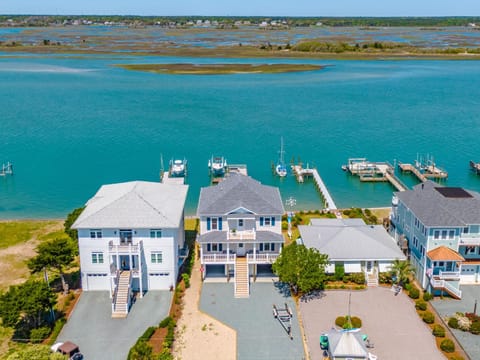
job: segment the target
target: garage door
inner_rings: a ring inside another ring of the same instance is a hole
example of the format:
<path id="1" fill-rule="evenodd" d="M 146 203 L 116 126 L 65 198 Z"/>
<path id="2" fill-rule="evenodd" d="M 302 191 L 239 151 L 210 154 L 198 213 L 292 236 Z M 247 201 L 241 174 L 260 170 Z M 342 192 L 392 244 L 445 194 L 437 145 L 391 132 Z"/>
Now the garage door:
<path id="1" fill-rule="evenodd" d="M 108 274 L 96 273 L 90 273 L 92 274 L 87 274 L 86 281 L 87 279 L 87 286 L 86 288 L 84 287 L 85 290 L 90 291 L 97 291 L 101 290 L 105 291 L 110 289 L 109 279 Z"/>
<path id="2" fill-rule="evenodd" d="M 169 289 L 171 285 L 173 285 L 172 281 L 170 277 L 170 273 L 166 272 L 161 272 L 163 273 L 149 273 L 149 290 L 165 290 Z"/>

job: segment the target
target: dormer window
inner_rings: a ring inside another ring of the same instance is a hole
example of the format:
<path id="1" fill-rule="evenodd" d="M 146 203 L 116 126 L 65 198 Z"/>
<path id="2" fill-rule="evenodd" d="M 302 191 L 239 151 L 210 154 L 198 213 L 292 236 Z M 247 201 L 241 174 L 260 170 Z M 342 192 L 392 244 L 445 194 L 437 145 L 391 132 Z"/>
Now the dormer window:
<path id="1" fill-rule="evenodd" d="M 222 218 L 212 217 L 207 217 L 207 229 L 208 231 L 213 230 L 217 230 L 221 231 L 222 229 Z"/>
<path id="2" fill-rule="evenodd" d="M 102 238 L 102 231 L 98 229 L 91 229 L 90 232 L 90 238 Z"/>
<path id="3" fill-rule="evenodd" d="M 243 227 L 244 225 L 244 220 L 242 219 L 238 219 L 238 227 Z"/>
<path id="4" fill-rule="evenodd" d="M 162 236 L 162 230 L 158 229 L 153 229 L 151 230 L 150 231 L 150 238 L 161 238 Z"/>

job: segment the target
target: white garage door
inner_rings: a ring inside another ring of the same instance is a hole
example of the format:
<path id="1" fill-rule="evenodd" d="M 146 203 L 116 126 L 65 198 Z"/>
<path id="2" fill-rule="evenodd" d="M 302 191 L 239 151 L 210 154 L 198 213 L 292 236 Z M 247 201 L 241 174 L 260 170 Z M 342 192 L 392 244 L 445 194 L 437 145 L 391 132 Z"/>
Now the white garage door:
<path id="1" fill-rule="evenodd" d="M 173 284 L 170 278 L 170 273 L 164 272 L 160 273 L 149 273 L 149 290 L 165 290 L 169 289 L 172 284 L 173 286 Z"/>
<path id="2" fill-rule="evenodd" d="M 87 274 L 86 281 L 87 279 L 87 285 L 86 289 L 87 291 L 106 290 L 108 291 L 110 289 L 109 278 L 107 274 L 97 273 L 90 273 L 92 274 Z"/>

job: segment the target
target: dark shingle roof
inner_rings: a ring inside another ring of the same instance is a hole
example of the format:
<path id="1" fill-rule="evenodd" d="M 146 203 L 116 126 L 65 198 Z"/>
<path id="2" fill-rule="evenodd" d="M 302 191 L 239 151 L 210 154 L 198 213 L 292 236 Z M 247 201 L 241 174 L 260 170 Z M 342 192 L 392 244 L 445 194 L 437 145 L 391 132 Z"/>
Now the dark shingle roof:
<path id="1" fill-rule="evenodd" d="M 430 181 L 418 185 L 412 190 L 401 192 L 397 192 L 396 195 L 401 202 L 414 213 L 419 220 L 426 226 L 464 226 L 472 224 L 480 224 L 480 194 L 476 192 L 468 190 L 456 188 L 446 188 Z"/>
<path id="2" fill-rule="evenodd" d="M 227 214 L 239 208 L 243 208 L 258 215 L 280 215 L 284 213 L 284 209 L 279 190 L 275 187 L 263 185 L 250 177 L 238 174 L 232 174 L 215 186 L 201 188 L 199 202 L 197 212 L 197 216 L 216 215 L 220 215 Z"/>

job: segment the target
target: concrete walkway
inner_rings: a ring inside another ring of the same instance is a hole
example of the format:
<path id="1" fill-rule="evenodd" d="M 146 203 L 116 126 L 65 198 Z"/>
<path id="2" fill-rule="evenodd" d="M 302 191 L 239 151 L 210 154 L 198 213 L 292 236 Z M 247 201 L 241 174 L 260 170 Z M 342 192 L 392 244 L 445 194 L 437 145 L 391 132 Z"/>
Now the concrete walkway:
<path id="1" fill-rule="evenodd" d="M 126 319 L 111 319 L 111 301 L 107 292 L 95 291 L 89 292 L 83 292 L 70 317 L 58 337 L 58 341 L 71 341 L 77 344 L 87 360 L 119 360 L 126 359 L 130 349 L 149 326 L 156 326 L 168 315 L 173 293 L 168 291 L 149 291 L 143 298 L 136 301 Z"/>
<path id="2" fill-rule="evenodd" d="M 408 359 L 437 360 L 445 359 L 442 353 L 437 349 L 435 341 L 430 329 L 420 318 L 417 314 L 412 300 L 402 293 L 397 296 L 388 288 L 379 287 L 369 289 L 365 291 L 329 291 L 321 292 L 319 296 L 306 302 L 300 302 L 300 309 L 311 359 L 322 359 L 319 343 L 319 336 L 333 327 L 336 317 L 348 314 L 349 295 L 351 292 L 351 315 L 360 317 L 363 323 L 362 328 L 362 333 L 367 334 L 374 347 L 369 351 L 382 360 L 404 360 Z"/>
<path id="3" fill-rule="evenodd" d="M 277 287 L 275 282 L 261 283 L 257 282 L 252 284 L 250 298 L 234 298 L 234 290 L 233 283 L 204 283 L 202 290 L 200 302 L 200 308 L 204 311 L 228 325 L 237 331 L 237 360 L 301 360 L 305 358 L 295 305 L 288 290 L 284 287 Z M 292 326 L 293 340 L 291 340 L 279 321 L 273 317 L 273 303 L 282 308 L 286 302 L 293 312 Z"/>

